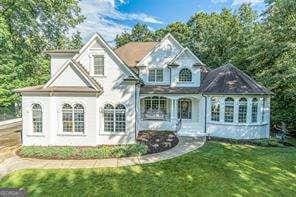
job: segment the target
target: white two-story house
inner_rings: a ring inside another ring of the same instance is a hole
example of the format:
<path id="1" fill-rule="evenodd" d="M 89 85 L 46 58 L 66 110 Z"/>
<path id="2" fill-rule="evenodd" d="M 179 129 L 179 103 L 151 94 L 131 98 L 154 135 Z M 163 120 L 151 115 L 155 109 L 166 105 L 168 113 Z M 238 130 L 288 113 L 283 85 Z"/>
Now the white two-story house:
<path id="1" fill-rule="evenodd" d="M 51 79 L 44 85 L 23 88 L 16 91 L 22 93 L 22 112 L 23 120 L 22 141 L 23 145 L 60 146 L 95 146 L 103 144 L 122 144 L 135 143 L 138 132 L 145 130 L 173 131 L 184 136 L 196 136 L 205 135 L 225 138 L 244 139 L 269 138 L 270 100 L 271 92 L 258 84 L 254 80 L 232 65 L 228 64 L 213 70 L 208 69 L 202 61 L 187 48 L 183 47 L 171 34 L 166 35 L 160 42 L 132 42 L 113 50 L 99 34 L 95 34 L 80 50 L 57 50 L 47 51 L 51 58 Z"/>

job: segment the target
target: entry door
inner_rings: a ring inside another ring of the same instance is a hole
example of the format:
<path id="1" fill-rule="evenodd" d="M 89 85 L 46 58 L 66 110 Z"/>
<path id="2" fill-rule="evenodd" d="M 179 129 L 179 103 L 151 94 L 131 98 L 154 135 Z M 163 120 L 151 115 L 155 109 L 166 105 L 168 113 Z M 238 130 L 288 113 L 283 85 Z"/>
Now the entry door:
<path id="1" fill-rule="evenodd" d="M 179 99 L 178 102 L 178 119 L 189 120 L 191 120 L 192 116 L 192 103 L 190 99 Z"/>

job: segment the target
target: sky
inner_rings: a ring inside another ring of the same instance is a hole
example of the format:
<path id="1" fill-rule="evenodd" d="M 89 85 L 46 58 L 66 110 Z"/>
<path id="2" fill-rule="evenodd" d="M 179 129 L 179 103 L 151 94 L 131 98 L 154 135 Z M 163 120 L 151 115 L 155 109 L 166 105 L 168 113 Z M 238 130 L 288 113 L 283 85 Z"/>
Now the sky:
<path id="1" fill-rule="evenodd" d="M 130 31 L 133 25 L 137 23 L 146 23 L 151 30 L 156 30 L 176 21 L 187 22 L 194 13 L 203 11 L 208 13 L 213 12 L 219 12 L 224 8 L 237 9 L 242 3 L 251 3 L 253 8 L 260 12 L 265 8 L 264 0 L 81 0 L 79 4 L 82 13 L 87 19 L 75 29 L 80 31 L 84 41 L 88 39 L 96 32 L 100 33 L 106 41 L 112 44 L 116 35 L 126 31 Z"/>

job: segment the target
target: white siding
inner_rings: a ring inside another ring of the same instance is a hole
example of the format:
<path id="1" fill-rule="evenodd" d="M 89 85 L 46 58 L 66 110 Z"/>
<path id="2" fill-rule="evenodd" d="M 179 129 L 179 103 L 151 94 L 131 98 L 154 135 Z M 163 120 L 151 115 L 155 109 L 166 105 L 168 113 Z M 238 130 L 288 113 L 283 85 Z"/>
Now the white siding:
<path id="1" fill-rule="evenodd" d="M 211 121 L 211 106 L 210 97 L 208 97 L 207 118 L 207 124 L 206 122 L 207 132 L 212 136 L 225 138 L 242 139 L 249 139 L 264 138 L 268 138 L 269 136 L 270 120 L 269 122 L 270 116 L 269 112 L 270 110 L 270 98 L 267 98 L 266 115 L 266 121 L 262 122 L 261 116 L 262 112 L 262 97 L 258 96 L 240 96 L 237 95 L 233 96 L 229 96 L 230 97 L 234 98 L 234 123 L 225 123 L 224 120 L 224 99 L 228 97 L 228 96 L 217 96 L 220 102 L 220 122 Z M 248 102 L 247 111 L 247 123 L 238 123 L 238 100 L 243 97 L 247 98 Z M 259 98 L 258 115 L 258 123 L 251 123 L 251 98 Z"/>
<path id="2" fill-rule="evenodd" d="M 52 54 L 51 57 L 51 66 L 50 70 L 51 68 L 50 74 L 51 72 L 51 77 L 53 77 L 62 66 L 69 60 L 73 57 L 73 54 Z"/>

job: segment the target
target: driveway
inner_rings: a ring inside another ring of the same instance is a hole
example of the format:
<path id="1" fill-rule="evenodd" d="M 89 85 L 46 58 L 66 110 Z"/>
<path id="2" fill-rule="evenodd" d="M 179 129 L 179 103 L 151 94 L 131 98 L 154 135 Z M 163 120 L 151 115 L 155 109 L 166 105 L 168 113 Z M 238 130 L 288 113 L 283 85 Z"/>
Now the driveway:
<path id="1" fill-rule="evenodd" d="M 7 158 L 13 155 L 13 151 L 20 145 L 20 137 L 21 125 L 20 123 L 16 123 L 5 127 L 0 127 L 0 163 L 4 161 Z"/>

